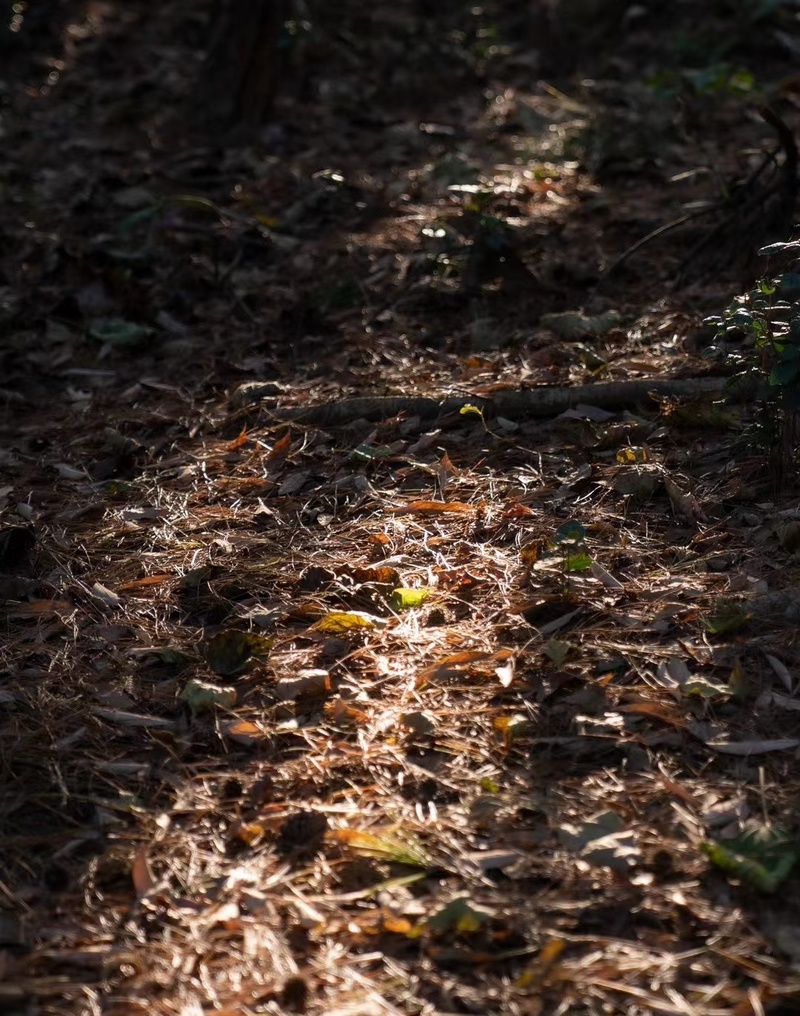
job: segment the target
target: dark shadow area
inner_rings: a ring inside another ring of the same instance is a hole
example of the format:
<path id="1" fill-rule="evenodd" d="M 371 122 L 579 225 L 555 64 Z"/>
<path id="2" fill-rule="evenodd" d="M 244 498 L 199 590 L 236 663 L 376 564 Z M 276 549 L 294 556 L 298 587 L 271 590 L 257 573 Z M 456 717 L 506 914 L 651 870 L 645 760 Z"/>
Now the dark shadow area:
<path id="1" fill-rule="evenodd" d="M 758 274 L 757 248 L 790 237 L 795 219 L 798 13 L 793 3 L 593 3 L 296 4 L 280 38 L 282 77 L 271 122 L 212 134 L 197 125 L 212 4 L 20 3 L 21 31 L 0 36 L 3 222 L 0 226 L 0 798 L 2 1011 L 31 1015 L 205 1012 L 572 1014 L 682 1012 L 716 1016 L 779 1015 L 798 1003 L 797 866 L 776 882 L 708 847 L 750 820 L 782 827 L 797 842 L 796 604 L 765 599 L 794 585 L 798 527 L 788 500 L 769 500 L 761 451 L 743 440 L 754 407 L 707 397 L 625 396 L 606 410 L 590 391 L 606 382 L 707 379 L 720 369 L 700 355 L 711 338 L 702 316 L 720 310 Z M 591 399 L 556 417 L 496 410 L 507 392 L 583 385 Z M 343 421 L 300 416 L 310 406 L 391 396 L 462 400 L 453 412 L 361 401 Z"/>

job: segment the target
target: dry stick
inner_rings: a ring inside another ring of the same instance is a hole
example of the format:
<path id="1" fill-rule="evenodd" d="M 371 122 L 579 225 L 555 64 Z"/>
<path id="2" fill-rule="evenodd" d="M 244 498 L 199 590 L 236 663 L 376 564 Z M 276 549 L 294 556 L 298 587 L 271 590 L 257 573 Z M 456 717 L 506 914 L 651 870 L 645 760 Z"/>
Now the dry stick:
<path id="1" fill-rule="evenodd" d="M 709 207 L 685 214 L 658 227 L 640 239 L 628 248 L 607 268 L 602 273 L 602 278 L 607 278 L 622 266 L 627 260 L 650 242 L 692 220 L 716 212 L 719 208 L 719 204 L 715 204 Z"/>
<path id="2" fill-rule="evenodd" d="M 773 194 L 778 193 L 782 189 L 780 184 L 776 184 L 762 192 L 759 196 L 751 201 L 748 208 L 744 211 L 738 207 L 718 223 L 698 241 L 683 260 L 676 282 L 678 289 L 683 285 L 687 277 L 689 268 L 705 250 L 713 246 L 720 237 L 724 237 L 726 232 L 734 225 L 753 221 L 760 208 Z"/>
<path id="3" fill-rule="evenodd" d="M 656 228 L 629 247 L 602 272 L 602 278 L 609 278 L 631 257 L 647 245 L 661 236 L 695 219 L 719 212 L 732 202 L 729 198 L 702 209 L 687 213 Z M 781 149 L 786 153 L 786 163 L 783 170 L 781 183 L 767 190 L 752 203 L 758 208 L 774 191 L 782 189 L 783 179 L 796 180 L 798 153 L 791 131 L 782 119 L 766 106 L 758 110 L 760 115 L 778 134 Z M 681 271 L 726 228 L 741 214 L 738 207 L 713 228 L 711 232 L 701 239 L 685 259 Z M 739 193 L 746 193 L 755 183 L 767 167 L 774 162 L 776 153 L 769 153 L 743 183 Z"/>
<path id="4" fill-rule="evenodd" d="M 696 244 L 684 260 L 677 277 L 677 286 L 682 285 L 687 275 L 689 267 L 703 251 L 714 244 L 731 226 L 751 224 L 769 199 L 776 194 L 783 194 L 780 213 L 785 219 L 790 216 L 797 190 L 798 150 L 794 135 L 786 123 L 769 107 L 761 107 L 758 111 L 764 121 L 776 131 L 779 143 L 777 151 L 767 156 L 741 187 L 739 194 L 746 196 L 768 164 L 774 163 L 779 152 L 784 151 L 785 162 L 779 169 L 777 182 L 764 189 L 762 193 L 734 205 L 733 210 Z"/>
<path id="5" fill-rule="evenodd" d="M 282 407 L 278 398 L 259 399 L 257 382 L 242 386 L 233 394 L 233 404 L 239 408 L 260 401 L 263 409 L 278 421 L 319 426 L 341 426 L 360 420 L 378 420 L 403 415 L 428 420 L 439 417 L 458 414 L 465 405 L 472 405 L 490 415 L 515 419 L 554 416 L 581 404 L 610 409 L 632 407 L 652 396 L 681 397 L 704 394 L 722 395 L 730 381 L 724 376 L 673 380 L 655 379 L 618 382 L 569 387 L 538 386 L 531 389 L 499 392 L 488 398 L 473 396 L 434 398 L 411 396 L 366 396 L 349 398 L 312 406 Z M 741 397 L 740 388 L 733 386 L 727 390 L 731 398 Z M 273 392 L 274 386 L 264 386 Z"/>

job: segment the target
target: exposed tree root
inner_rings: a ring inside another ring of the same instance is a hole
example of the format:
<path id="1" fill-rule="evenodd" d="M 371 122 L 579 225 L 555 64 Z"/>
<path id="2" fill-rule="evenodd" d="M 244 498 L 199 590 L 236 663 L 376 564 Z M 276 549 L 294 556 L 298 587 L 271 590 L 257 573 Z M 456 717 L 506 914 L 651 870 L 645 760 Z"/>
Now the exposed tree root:
<path id="1" fill-rule="evenodd" d="M 666 380 L 653 379 L 567 387 L 540 386 L 529 389 L 498 392 L 489 398 L 476 396 L 448 397 L 440 399 L 401 395 L 354 397 L 318 405 L 297 407 L 282 407 L 280 398 L 274 397 L 275 387 L 272 383 L 250 382 L 239 386 L 233 394 L 232 404 L 239 409 L 257 402 L 272 416 L 285 421 L 326 427 L 347 425 L 361 419 L 373 420 L 384 419 L 402 414 L 428 419 L 458 413 L 464 405 L 474 405 L 488 415 L 514 418 L 553 416 L 581 404 L 610 409 L 631 408 L 654 395 L 672 397 L 694 396 L 699 394 L 720 395 L 725 391 L 729 379 L 720 377 Z M 731 389 L 730 396 L 737 397 L 738 389 Z"/>

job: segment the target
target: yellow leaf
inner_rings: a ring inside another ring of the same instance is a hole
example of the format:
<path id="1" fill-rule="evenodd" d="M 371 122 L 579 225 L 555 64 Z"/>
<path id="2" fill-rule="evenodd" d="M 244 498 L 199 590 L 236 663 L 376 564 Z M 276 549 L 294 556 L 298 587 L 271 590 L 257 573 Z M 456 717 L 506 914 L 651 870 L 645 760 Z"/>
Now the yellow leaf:
<path id="1" fill-rule="evenodd" d="M 269 229 L 279 229 L 281 226 L 281 221 L 270 215 L 260 213 L 256 213 L 253 218 L 261 225 Z"/>
<path id="2" fill-rule="evenodd" d="M 616 459 L 618 463 L 627 465 L 634 464 L 639 464 L 648 461 L 648 450 L 644 447 L 625 446 L 616 453 Z"/>
<path id="3" fill-rule="evenodd" d="M 731 694 L 734 698 L 739 699 L 746 697 L 748 689 L 748 682 L 747 675 L 742 664 L 738 657 L 732 668 L 728 682 L 728 687 Z"/>
<path id="4" fill-rule="evenodd" d="M 528 989 L 537 987 L 545 983 L 555 964 L 567 946 L 563 939 L 553 939 L 545 945 L 539 953 L 517 979 L 514 986 L 520 989 Z"/>
<path id="5" fill-rule="evenodd" d="M 365 856 L 423 868 L 432 867 L 433 862 L 422 846 L 409 833 L 403 833 L 402 837 L 386 833 L 377 834 L 357 829 L 338 829 L 328 833 L 326 838 L 348 846 L 357 852 Z"/>
<path id="6" fill-rule="evenodd" d="M 385 620 L 361 611 L 331 611 L 313 625 L 313 629 L 324 633 L 336 635 L 358 630 L 373 629 L 386 626 Z"/>
<path id="7" fill-rule="evenodd" d="M 483 421 L 484 417 L 484 412 L 478 407 L 471 404 L 464 404 L 459 411 L 460 415 L 478 415 Z"/>
<path id="8" fill-rule="evenodd" d="M 232 834 L 232 838 L 242 842 L 249 846 L 253 846 L 259 842 L 265 835 L 265 827 L 258 823 L 249 823 L 243 822 L 234 827 Z"/>

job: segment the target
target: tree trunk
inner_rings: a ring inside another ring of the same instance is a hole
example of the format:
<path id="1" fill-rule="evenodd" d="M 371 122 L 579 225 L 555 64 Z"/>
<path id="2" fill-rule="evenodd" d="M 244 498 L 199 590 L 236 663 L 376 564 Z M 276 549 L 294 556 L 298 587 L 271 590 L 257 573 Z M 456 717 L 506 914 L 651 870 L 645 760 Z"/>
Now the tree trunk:
<path id="1" fill-rule="evenodd" d="M 280 39 L 286 17 L 289 0 L 215 0 L 213 7 L 210 41 L 197 94 L 197 120 L 210 129 L 232 130 L 239 127 L 256 128 L 267 121 L 272 111 L 280 80 Z"/>

